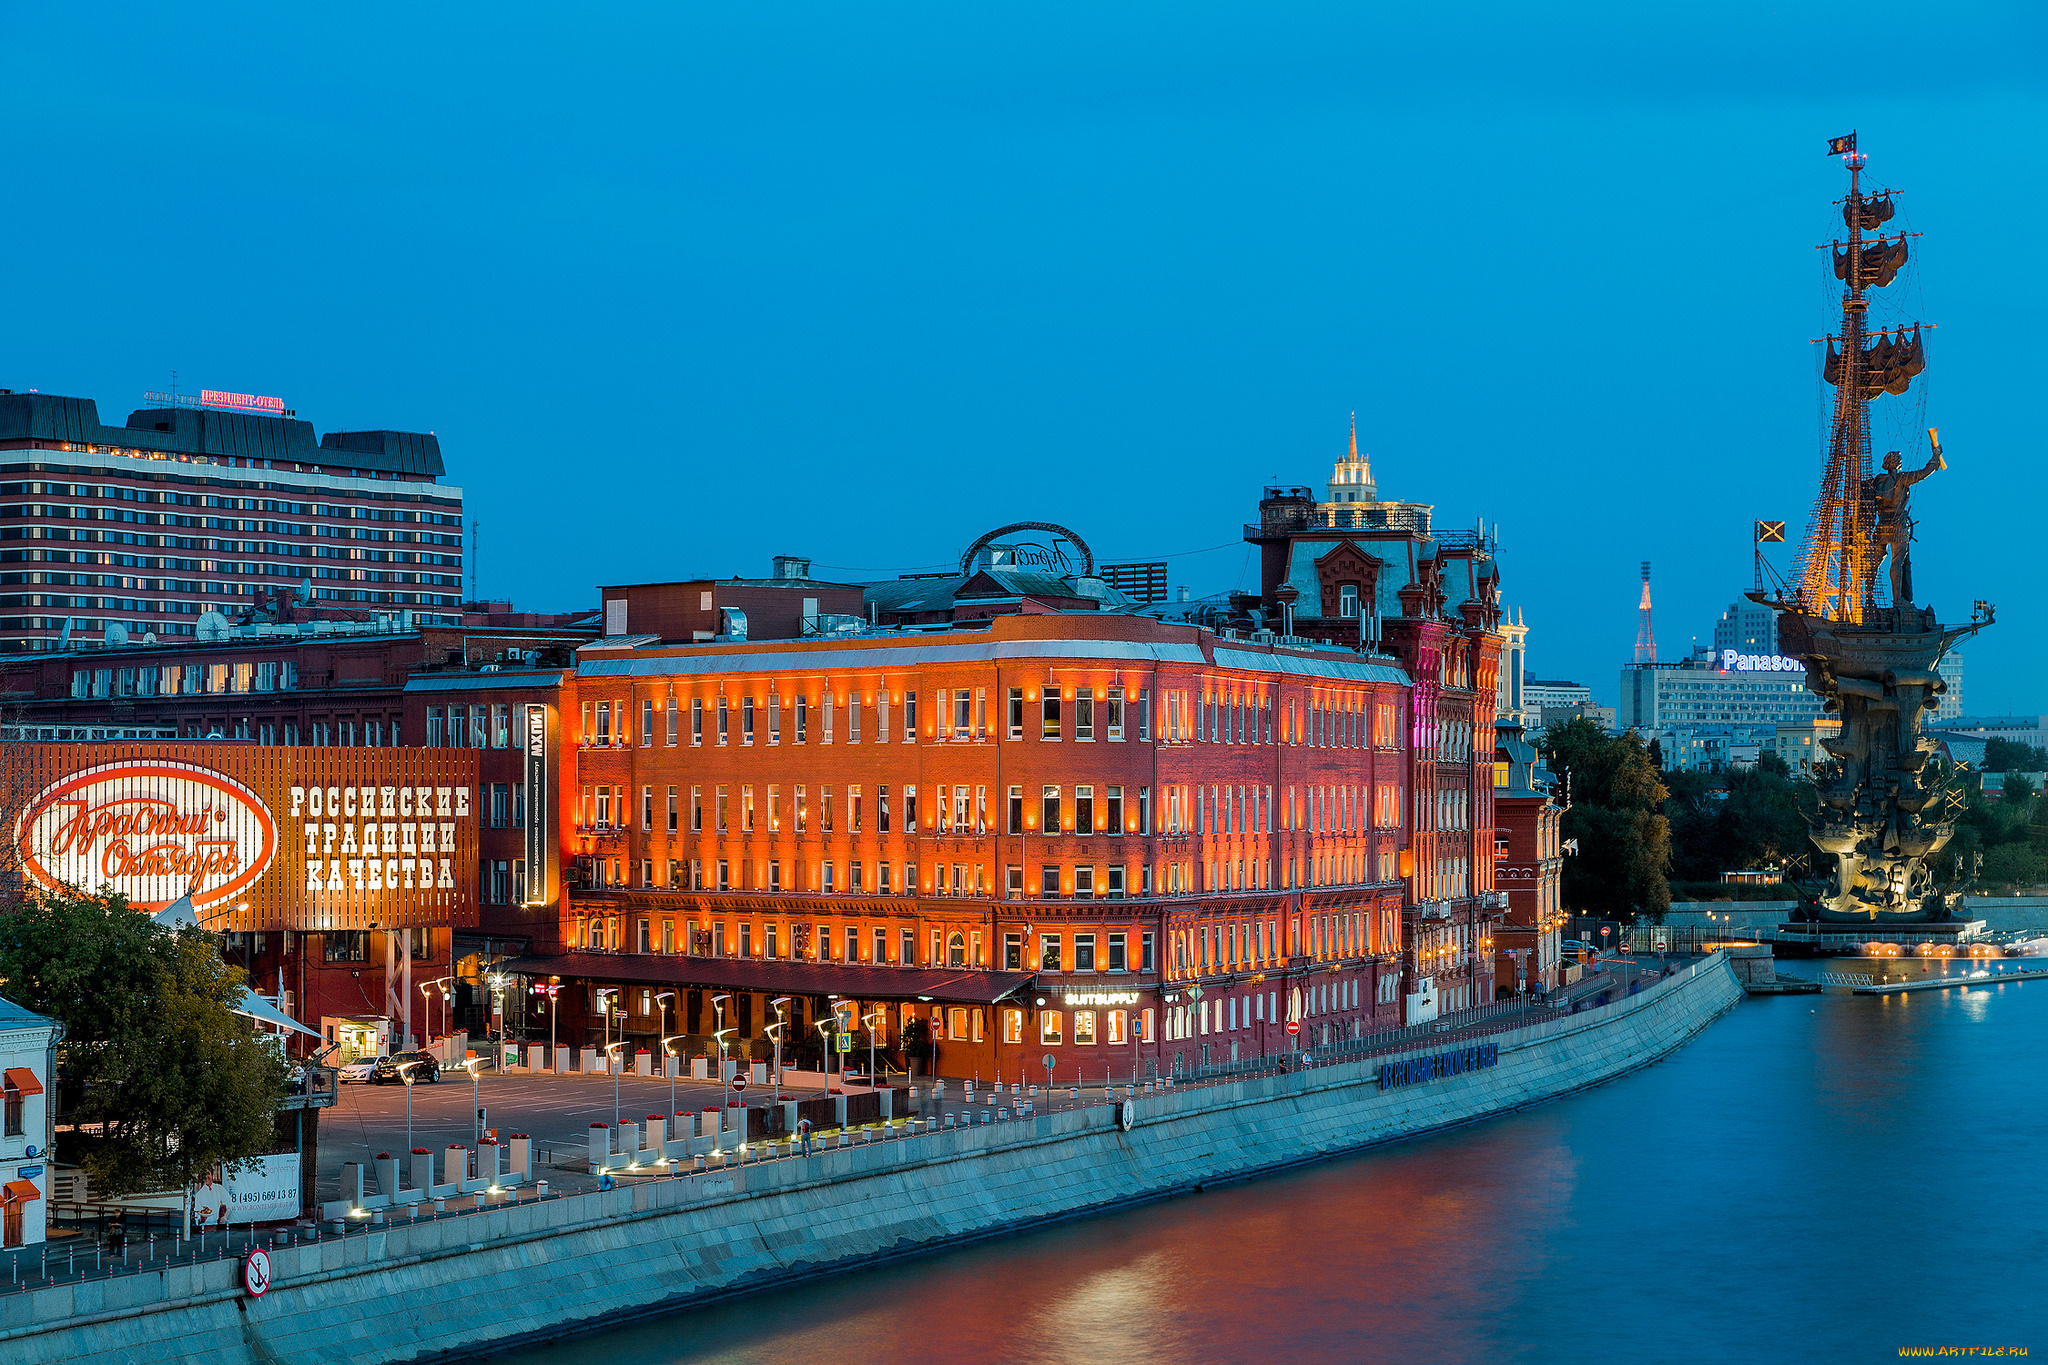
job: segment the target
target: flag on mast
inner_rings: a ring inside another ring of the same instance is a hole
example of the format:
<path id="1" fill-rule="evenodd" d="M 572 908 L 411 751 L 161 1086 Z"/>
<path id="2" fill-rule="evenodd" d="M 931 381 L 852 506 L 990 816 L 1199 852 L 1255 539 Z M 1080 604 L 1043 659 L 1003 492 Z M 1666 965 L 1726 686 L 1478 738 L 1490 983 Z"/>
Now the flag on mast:
<path id="1" fill-rule="evenodd" d="M 1781 520 L 1777 521 L 1758 520 L 1755 524 L 1755 540 L 1756 544 L 1769 543 L 1784 543 L 1786 522 Z"/>
<path id="2" fill-rule="evenodd" d="M 1828 155 L 1854 154 L 1856 150 L 1856 134 L 1853 132 L 1847 135 L 1840 136 L 1829 139 L 1828 148 Z"/>

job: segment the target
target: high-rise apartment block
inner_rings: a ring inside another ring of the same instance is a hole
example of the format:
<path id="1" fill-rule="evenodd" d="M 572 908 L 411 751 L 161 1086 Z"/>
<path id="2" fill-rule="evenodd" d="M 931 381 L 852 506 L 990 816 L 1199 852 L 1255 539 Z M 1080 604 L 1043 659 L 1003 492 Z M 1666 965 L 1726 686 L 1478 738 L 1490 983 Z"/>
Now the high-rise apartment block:
<path id="1" fill-rule="evenodd" d="M 154 394 L 119 427 L 103 426 L 93 399 L 0 391 L 0 653 L 57 649 L 64 642 L 94 643 L 197 635 L 198 621 L 209 609 L 237 615 L 270 600 L 346 616 L 409 611 L 421 625 L 459 625 L 463 586 L 463 491 L 439 482 L 445 470 L 435 434 L 386 430 L 316 432 L 274 399 L 210 392 L 198 400 Z"/>

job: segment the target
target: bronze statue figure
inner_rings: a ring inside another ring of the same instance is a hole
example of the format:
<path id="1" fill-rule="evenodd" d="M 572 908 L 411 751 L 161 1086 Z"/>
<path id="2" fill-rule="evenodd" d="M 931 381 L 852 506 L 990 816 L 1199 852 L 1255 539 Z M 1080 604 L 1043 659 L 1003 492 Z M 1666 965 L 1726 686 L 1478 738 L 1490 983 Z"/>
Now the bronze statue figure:
<path id="1" fill-rule="evenodd" d="M 1903 608 L 1912 604 L 1912 587 L 1909 546 L 1913 538 L 1913 523 L 1909 509 L 1911 486 L 1946 466 L 1938 443 L 1927 464 L 1917 471 L 1901 472 L 1901 457 L 1898 451 L 1887 452 L 1882 464 L 1883 472 L 1864 480 L 1863 495 L 1873 506 L 1876 553 L 1870 564 L 1866 595 L 1873 591 L 1878 568 L 1888 554 L 1893 606 Z"/>

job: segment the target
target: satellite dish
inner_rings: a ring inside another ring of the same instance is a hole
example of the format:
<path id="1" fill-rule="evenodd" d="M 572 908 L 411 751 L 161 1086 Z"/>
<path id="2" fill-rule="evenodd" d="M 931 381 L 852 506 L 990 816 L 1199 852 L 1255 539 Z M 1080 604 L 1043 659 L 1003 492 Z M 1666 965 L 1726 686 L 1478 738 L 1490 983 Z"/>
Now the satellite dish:
<path id="1" fill-rule="evenodd" d="M 129 633 L 126 627 L 119 622 L 110 622 L 106 628 L 104 634 L 104 646 L 108 648 L 117 648 L 127 645 L 129 641 Z"/>
<path id="2" fill-rule="evenodd" d="M 73 622 L 72 618 L 66 618 L 60 633 L 59 646 L 60 650 L 68 649 L 72 638 Z"/>
<path id="3" fill-rule="evenodd" d="M 309 579 L 300 581 L 295 592 L 296 599 L 302 604 L 308 603 L 312 600 L 313 586 Z"/>
<path id="4" fill-rule="evenodd" d="M 234 627 L 225 616 L 215 610 L 210 609 L 200 616 L 195 626 L 196 638 L 201 641 L 216 642 L 230 638 L 234 632 Z"/>
<path id="5" fill-rule="evenodd" d="M 158 642 L 158 637 L 154 631 L 150 631 L 145 633 L 143 641 L 146 645 L 156 645 Z"/>

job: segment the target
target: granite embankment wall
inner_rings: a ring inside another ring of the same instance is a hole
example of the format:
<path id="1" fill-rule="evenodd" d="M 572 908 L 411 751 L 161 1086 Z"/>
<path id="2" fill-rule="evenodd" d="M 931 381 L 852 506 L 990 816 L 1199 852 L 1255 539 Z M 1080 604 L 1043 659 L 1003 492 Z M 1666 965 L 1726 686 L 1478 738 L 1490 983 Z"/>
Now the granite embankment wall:
<path id="1" fill-rule="evenodd" d="M 1380 1091 L 1377 1067 L 1397 1056 L 1139 1097 L 1129 1132 L 1109 1105 L 832 1151 L 815 1158 L 736 1167 L 276 1250 L 273 1288 L 259 1300 L 241 1294 L 237 1263 L 224 1262 L 0 1296 L 0 1357 L 13 1365 L 85 1360 L 173 1365 L 304 1365 L 345 1360 L 365 1365 L 474 1354 L 701 1302 L 835 1266 L 850 1266 L 1165 1195 L 1481 1119 L 1588 1087 L 1652 1062 L 1683 1044 L 1743 997 L 1726 957 L 1718 955 L 1617 1004 L 1486 1038 L 1500 1049 L 1496 1067 Z M 1399 1056 L 1424 1057 L 1454 1047 L 1449 1041 Z"/>

